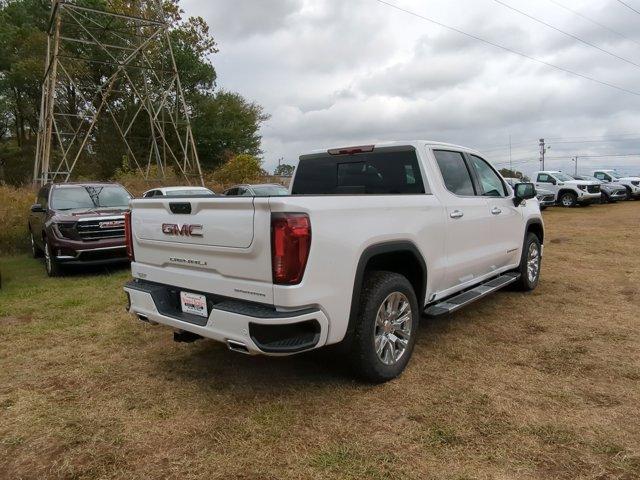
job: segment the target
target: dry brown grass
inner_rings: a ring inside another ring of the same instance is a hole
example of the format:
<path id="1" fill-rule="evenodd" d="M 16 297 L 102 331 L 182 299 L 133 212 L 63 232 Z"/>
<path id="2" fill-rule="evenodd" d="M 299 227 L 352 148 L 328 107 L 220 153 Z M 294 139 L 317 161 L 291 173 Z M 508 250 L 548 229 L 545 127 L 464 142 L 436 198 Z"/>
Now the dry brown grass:
<path id="1" fill-rule="evenodd" d="M 7 478 L 137 478 L 342 479 L 346 478 L 523 479 L 640 479 L 640 291 L 640 202 L 566 210 L 555 208 L 545 212 L 548 239 L 540 288 L 530 295 L 505 291 L 447 318 L 424 320 L 412 362 L 402 378 L 377 387 L 354 382 L 338 361 L 318 354 L 284 359 L 250 358 L 228 352 L 224 346 L 206 340 L 190 345 L 173 343 L 168 329 L 144 325 L 124 313 L 121 286 L 128 276 L 128 271 L 84 273 L 58 280 L 46 279 L 41 264 L 22 256 L 2 260 L 5 284 L 0 297 L 0 476 Z"/>

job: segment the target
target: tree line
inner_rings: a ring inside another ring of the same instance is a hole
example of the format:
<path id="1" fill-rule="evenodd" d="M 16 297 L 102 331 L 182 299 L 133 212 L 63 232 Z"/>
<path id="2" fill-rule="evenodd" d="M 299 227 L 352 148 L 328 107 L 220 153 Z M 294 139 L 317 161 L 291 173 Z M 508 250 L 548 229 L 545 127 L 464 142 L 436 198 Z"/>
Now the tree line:
<path id="1" fill-rule="evenodd" d="M 258 158 L 262 155 L 259 127 L 268 117 L 261 106 L 236 93 L 218 88 L 216 72 L 210 58 L 217 52 L 217 45 L 204 19 L 200 17 L 184 17 L 178 0 L 164 0 L 164 20 L 171 25 L 170 38 L 191 121 L 201 166 L 206 171 L 212 171 L 237 155 L 249 156 Z M 50 0 L 0 0 L 0 182 L 18 185 L 30 182 L 35 152 L 51 5 Z M 104 116 L 92 137 L 92 163 L 77 171 L 79 175 L 103 179 L 111 178 L 122 165 L 126 153 L 117 134 L 110 119 Z M 72 64 L 73 74 L 83 80 L 62 92 L 70 109 L 75 108 L 82 93 L 97 90 L 109 73 L 106 54 L 94 45 L 79 44 L 69 48 L 78 50 L 65 52 L 69 57 L 87 55 L 99 60 L 93 63 L 79 60 Z M 75 4 L 123 13 L 144 16 L 150 2 L 123 0 L 74 0 Z M 137 108 L 134 97 L 125 92 L 115 95 L 112 103 L 115 114 L 125 117 Z M 164 62 L 166 52 L 149 53 L 158 56 L 157 61 Z M 105 62 L 99 63 L 102 55 Z"/>

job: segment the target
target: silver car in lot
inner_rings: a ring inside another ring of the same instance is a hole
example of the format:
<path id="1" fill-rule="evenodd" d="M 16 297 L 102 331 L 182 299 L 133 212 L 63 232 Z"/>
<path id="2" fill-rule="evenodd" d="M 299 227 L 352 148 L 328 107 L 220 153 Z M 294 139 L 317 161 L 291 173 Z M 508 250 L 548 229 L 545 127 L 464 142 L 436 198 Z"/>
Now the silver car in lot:
<path id="1" fill-rule="evenodd" d="M 538 200 L 540 206 L 540 210 L 544 210 L 548 207 L 555 205 L 556 201 L 555 193 L 551 191 L 541 188 L 536 188 L 536 196 Z M 517 183 L 522 183 L 522 180 L 518 178 L 504 178 L 513 189 Z"/>
<path id="2" fill-rule="evenodd" d="M 601 196 L 601 204 L 609 203 L 613 203 L 627 199 L 627 190 L 625 186 L 617 184 L 601 181 L 595 177 L 584 175 L 573 175 L 572 177 L 577 180 L 596 181 L 600 182 Z"/>

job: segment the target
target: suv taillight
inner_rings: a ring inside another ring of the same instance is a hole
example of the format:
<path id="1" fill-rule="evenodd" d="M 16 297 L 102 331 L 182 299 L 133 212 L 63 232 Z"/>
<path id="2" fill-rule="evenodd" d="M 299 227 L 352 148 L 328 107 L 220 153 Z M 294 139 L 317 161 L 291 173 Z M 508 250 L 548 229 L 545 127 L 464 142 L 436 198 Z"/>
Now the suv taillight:
<path id="1" fill-rule="evenodd" d="M 133 240 L 131 218 L 131 211 L 127 211 L 124 213 L 125 227 L 125 239 L 126 249 L 127 255 L 130 261 L 135 261 L 134 253 L 133 248 Z"/>
<path id="2" fill-rule="evenodd" d="M 282 285 L 292 285 L 300 283 L 304 273 L 309 253 L 311 241 L 311 227 L 308 215 L 293 213 L 274 213 L 271 218 L 272 270 L 274 283 Z"/>

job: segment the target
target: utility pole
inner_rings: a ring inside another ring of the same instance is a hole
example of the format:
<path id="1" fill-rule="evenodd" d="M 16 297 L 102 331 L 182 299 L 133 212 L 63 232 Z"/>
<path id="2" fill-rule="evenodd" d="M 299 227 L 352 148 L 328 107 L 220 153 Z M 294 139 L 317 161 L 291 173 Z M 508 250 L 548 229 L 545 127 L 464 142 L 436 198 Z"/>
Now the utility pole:
<path id="1" fill-rule="evenodd" d="M 510 170 L 513 171 L 512 158 L 512 143 L 511 134 L 509 134 L 509 158 Z"/>
<path id="2" fill-rule="evenodd" d="M 576 156 L 574 157 L 575 169 L 575 174 L 577 177 L 578 173 L 578 156 Z"/>
<path id="3" fill-rule="evenodd" d="M 546 150 L 545 146 L 545 142 L 544 138 L 539 139 L 540 155 L 540 160 L 542 168 L 541 168 L 544 172 L 545 168 L 545 154 Z"/>

